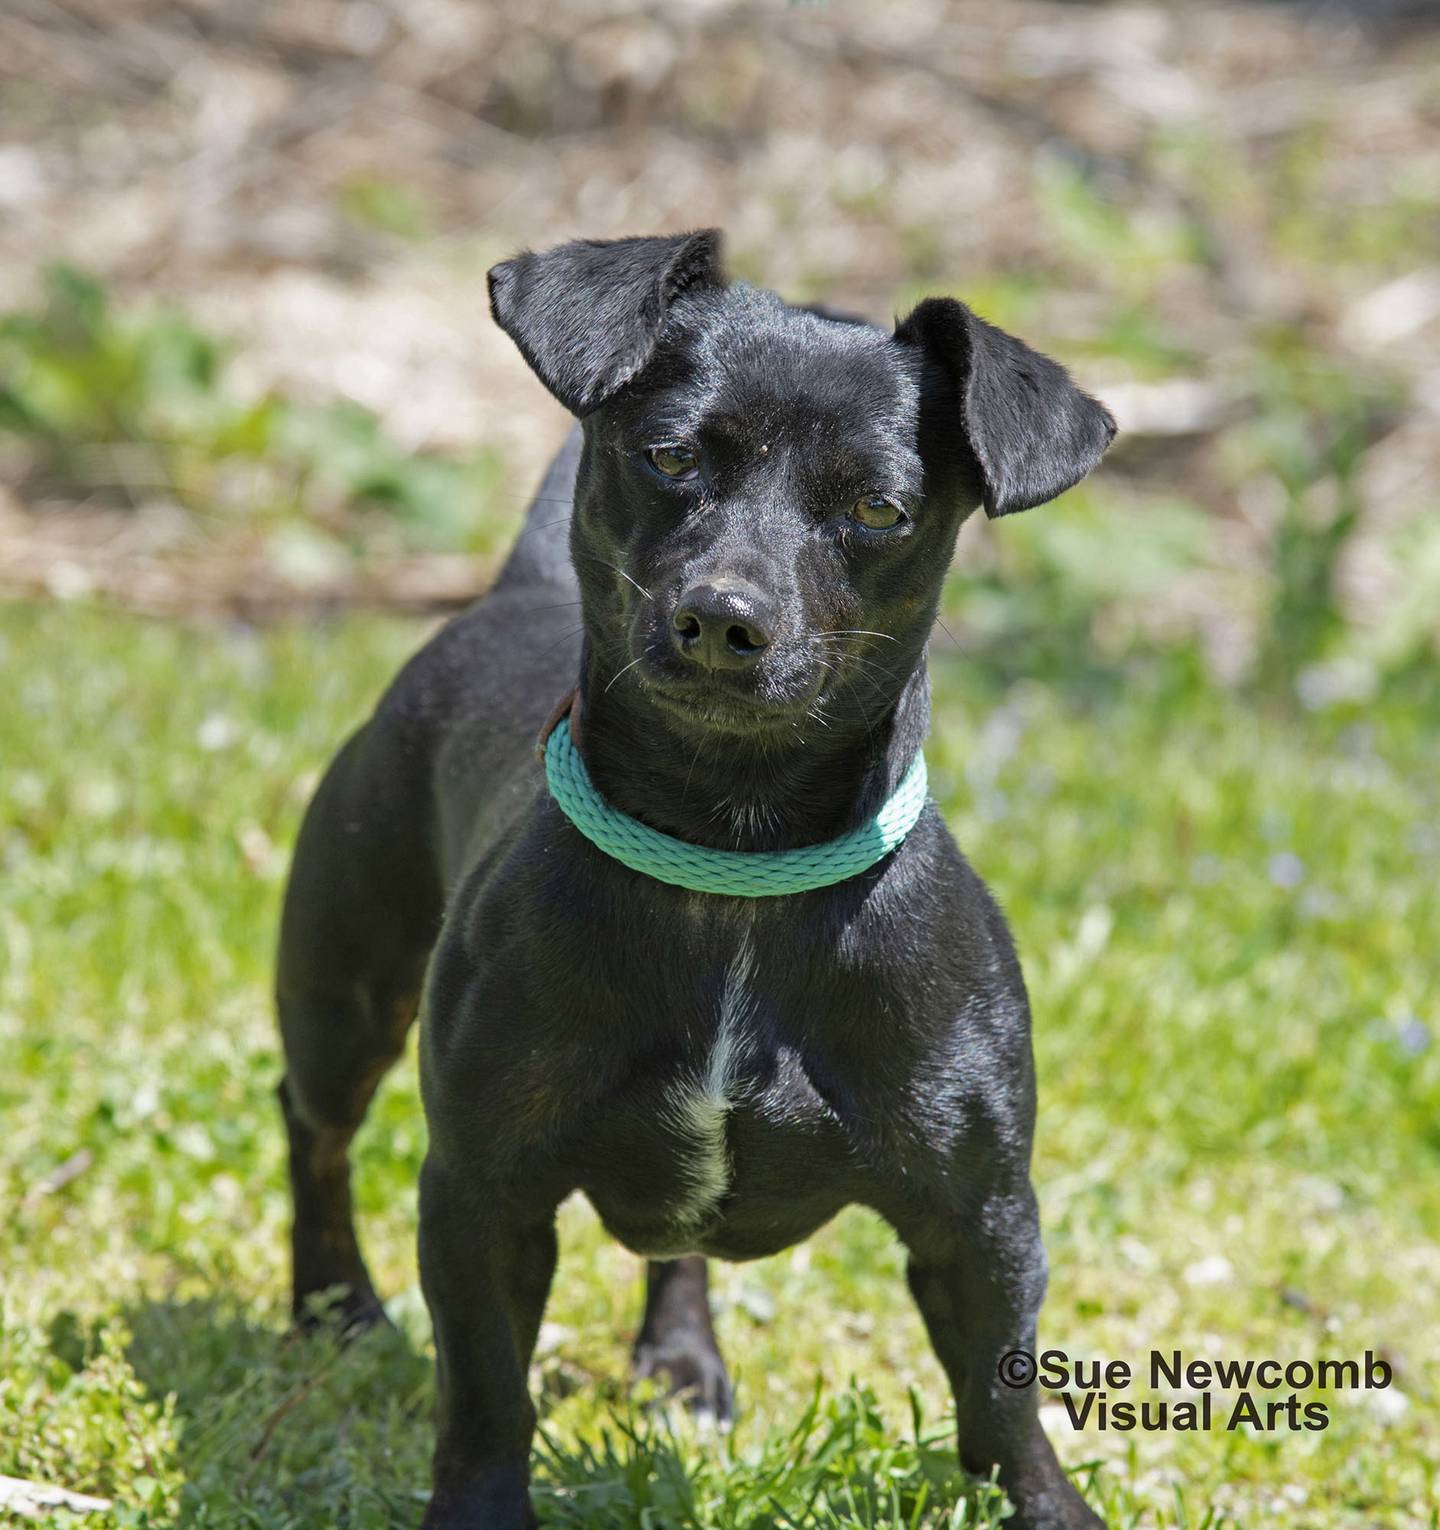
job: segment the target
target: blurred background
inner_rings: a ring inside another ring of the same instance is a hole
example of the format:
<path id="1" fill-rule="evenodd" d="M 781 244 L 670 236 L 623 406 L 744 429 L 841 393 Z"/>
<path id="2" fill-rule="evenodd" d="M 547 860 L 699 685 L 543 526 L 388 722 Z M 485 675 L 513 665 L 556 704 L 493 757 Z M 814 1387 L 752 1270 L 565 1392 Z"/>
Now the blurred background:
<path id="1" fill-rule="evenodd" d="M 505 252 L 571 238 L 721 224 L 736 274 L 888 319 L 925 293 L 952 292 L 1066 360 L 1116 411 L 1123 435 L 1103 474 L 1064 512 L 965 533 L 971 588 L 946 613 L 959 642 L 1035 640 L 1072 656 L 1079 637 L 1111 656 L 1135 644 L 1190 645 L 1216 679 L 1290 687 L 1307 706 L 1359 698 L 1434 653 L 1440 607 L 1440 12 L 1427 0 L 1237 5 L 1019 3 L 546 5 L 385 0 L 5 0 L 0 28 L 0 591 L 62 597 L 94 594 L 150 613 L 263 616 L 356 601 L 446 607 L 481 585 L 564 421 L 488 318 L 482 274 Z"/>
<path id="2" fill-rule="evenodd" d="M 1440 5 L 1428 0 L 1101 3 L 971 0 L 612 4 L 597 0 L 0 0 L 0 1383 L 0 1520 L 152 1530 L 393 1530 L 414 1525 L 428 1484 L 432 1366 L 414 1259 L 415 1185 L 426 1142 L 412 1065 L 393 1070 L 357 1143 L 356 1193 L 371 1267 L 400 1331 L 349 1347 L 289 1342 L 287 1207 L 271 992 L 274 930 L 293 837 L 322 768 L 437 620 L 484 589 L 567 422 L 487 315 L 485 269 L 522 245 L 719 224 L 741 277 L 888 320 L 925 294 L 951 293 L 1065 362 L 1119 416 L 1122 436 L 1096 474 L 1052 506 L 963 530 L 932 651 L 931 787 L 965 851 L 1005 903 L 1032 993 L 1040 1100 L 1035 1172 L 1052 1272 L 1042 1336 L 1077 1358 L 1385 1357 L 1392 1388 L 1327 1394 L 1323 1433 L 1076 1431 L 1053 1395 L 1042 1413 L 1067 1465 L 1115 1530 L 1433 1528 L 1440 1495 L 1440 773 Z M 957 1473 L 945 1386 L 909 1302 L 894 1236 L 859 1208 L 782 1257 L 713 1271 L 717 1326 L 738 1387 L 740 1425 L 720 1446 L 630 1407 L 624 1355 L 639 1314 L 639 1267 L 574 1200 L 532 1381 L 543 1423 L 535 1489 L 544 1524 L 590 1530 L 1002 1529 L 1000 1498 Z"/>

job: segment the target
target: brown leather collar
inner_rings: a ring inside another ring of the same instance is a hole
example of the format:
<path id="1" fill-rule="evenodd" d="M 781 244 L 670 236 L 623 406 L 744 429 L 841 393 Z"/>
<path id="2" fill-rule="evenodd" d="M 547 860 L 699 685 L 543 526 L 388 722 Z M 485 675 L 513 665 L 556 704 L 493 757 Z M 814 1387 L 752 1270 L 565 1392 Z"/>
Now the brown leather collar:
<path id="1" fill-rule="evenodd" d="M 540 731 L 536 746 L 537 755 L 543 763 L 546 746 L 551 735 L 562 719 L 568 718 L 572 742 L 577 750 L 581 750 L 581 703 L 578 683 L 562 696 Z"/>

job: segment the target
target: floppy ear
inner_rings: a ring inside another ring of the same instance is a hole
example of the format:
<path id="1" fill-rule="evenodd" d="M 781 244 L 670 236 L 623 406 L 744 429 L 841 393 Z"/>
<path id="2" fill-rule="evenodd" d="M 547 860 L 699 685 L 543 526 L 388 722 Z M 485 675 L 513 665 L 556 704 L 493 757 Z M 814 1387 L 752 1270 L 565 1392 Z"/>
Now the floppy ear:
<path id="1" fill-rule="evenodd" d="M 487 276 L 493 319 L 513 340 L 545 386 L 572 413 L 583 416 L 638 373 L 650 357 L 671 304 L 685 289 L 723 285 L 719 230 L 709 229 L 682 235 L 573 242 L 539 254 L 525 252 L 492 268 Z"/>
<path id="2" fill-rule="evenodd" d="M 1114 436 L 1117 426 L 1106 408 L 1074 385 L 1064 367 L 975 315 L 966 305 L 947 297 L 924 299 L 896 329 L 896 339 L 919 347 L 954 383 L 960 404 L 958 426 L 979 469 L 985 512 L 992 518 L 1043 504 L 1079 481 L 1098 462 Z"/>

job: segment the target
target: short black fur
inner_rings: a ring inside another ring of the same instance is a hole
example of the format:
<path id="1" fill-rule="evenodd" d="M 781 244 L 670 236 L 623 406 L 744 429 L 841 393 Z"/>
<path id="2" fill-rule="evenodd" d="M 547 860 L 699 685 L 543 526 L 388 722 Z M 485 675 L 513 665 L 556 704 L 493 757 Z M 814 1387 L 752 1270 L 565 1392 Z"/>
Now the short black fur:
<path id="1" fill-rule="evenodd" d="M 1096 1525 L 1041 1432 L 1031 1395 L 998 1384 L 998 1357 L 1032 1344 L 1046 1270 L 1028 1172 L 1035 1096 L 1025 988 L 1004 919 L 930 804 L 902 846 L 868 872 L 826 889 L 758 901 L 689 893 L 626 870 L 582 838 L 545 791 L 534 740 L 557 700 L 578 681 L 581 746 L 595 784 L 615 806 L 672 835 L 726 850 L 781 849 L 830 839 L 870 815 L 901 778 L 928 730 L 927 641 L 960 521 L 979 502 L 998 515 L 1053 497 L 1094 465 L 1114 427 L 1058 366 L 945 299 L 924 303 L 893 334 L 724 281 L 715 233 L 577 245 L 504 263 L 491 274 L 494 313 L 545 383 L 583 422 L 550 469 L 496 587 L 413 659 L 325 776 L 302 829 L 283 919 L 277 994 L 288 1069 L 280 1094 L 290 1134 L 296 1315 L 337 1287 L 349 1324 L 382 1317 L 352 1229 L 346 1151 L 375 1087 L 422 1007 L 421 1073 L 431 1143 L 421 1182 L 421 1272 L 437 1335 L 440 1399 L 430 1530 L 531 1524 L 526 1485 L 534 1414 L 525 1379 L 556 1257 L 554 1210 L 581 1188 L 613 1234 L 652 1262 L 635 1367 L 723 1418 L 731 1393 L 709 1320 L 703 1256 L 758 1258 L 801 1240 L 850 1202 L 879 1210 L 907 1244 L 910 1285 L 956 1395 L 962 1460 L 978 1472 L 997 1466 L 1023 1527 Z"/>

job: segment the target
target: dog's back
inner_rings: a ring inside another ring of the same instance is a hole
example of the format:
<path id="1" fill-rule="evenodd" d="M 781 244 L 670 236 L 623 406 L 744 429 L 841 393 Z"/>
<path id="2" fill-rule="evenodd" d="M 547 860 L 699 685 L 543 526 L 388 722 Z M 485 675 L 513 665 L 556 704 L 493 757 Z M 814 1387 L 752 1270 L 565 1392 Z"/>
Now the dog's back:
<path id="1" fill-rule="evenodd" d="M 582 441 L 577 427 L 545 473 L 509 556 L 490 592 L 440 630 L 399 672 L 368 719 L 333 760 L 306 814 L 287 896 L 281 942 L 281 991 L 292 994 L 314 983 L 333 952 L 336 983 L 354 979 L 356 953 L 373 950 L 392 966 L 395 940 L 412 947 L 437 933 L 444 895 L 479 842 L 502 831 L 535 789 L 534 747 L 539 727 L 575 677 L 580 647 L 579 597 L 568 545 L 573 490 Z M 365 825 L 363 834 L 346 832 L 349 823 Z"/>

